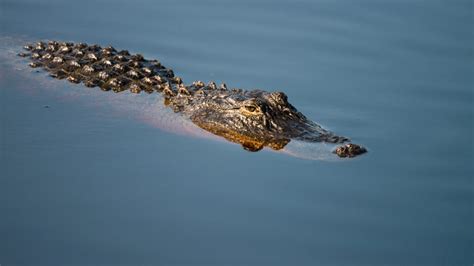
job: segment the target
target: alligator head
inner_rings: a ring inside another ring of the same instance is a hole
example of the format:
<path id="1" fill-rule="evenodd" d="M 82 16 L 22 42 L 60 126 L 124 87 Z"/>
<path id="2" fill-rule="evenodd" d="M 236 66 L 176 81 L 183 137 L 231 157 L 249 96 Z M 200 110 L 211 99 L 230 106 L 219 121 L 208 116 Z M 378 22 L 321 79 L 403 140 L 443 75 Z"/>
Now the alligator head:
<path id="1" fill-rule="evenodd" d="M 188 115 L 193 122 L 200 127 L 233 142 L 240 143 L 244 149 L 251 151 L 257 151 L 266 146 L 276 150 L 280 150 L 293 139 L 315 142 L 343 143 L 349 139 L 337 136 L 308 119 L 288 102 L 287 96 L 281 92 L 268 92 L 260 90 L 249 91 L 238 89 L 216 89 L 209 85 L 198 89 L 193 86 L 186 87 L 188 93 L 178 95 L 169 99 L 169 103 L 174 106 L 175 110 Z"/>

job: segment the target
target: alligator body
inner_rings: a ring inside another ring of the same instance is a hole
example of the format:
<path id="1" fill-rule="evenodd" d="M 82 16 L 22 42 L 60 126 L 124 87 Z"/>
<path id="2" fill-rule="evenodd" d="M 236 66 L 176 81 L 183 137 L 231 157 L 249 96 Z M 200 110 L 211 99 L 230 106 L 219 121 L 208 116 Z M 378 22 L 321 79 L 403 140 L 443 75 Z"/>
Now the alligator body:
<path id="1" fill-rule="evenodd" d="M 246 150 L 257 151 L 266 146 L 277 150 L 281 149 L 293 139 L 312 142 L 344 143 L 333 152 L 341 157 L 352 157 L 367 152 L 365 148 L 355 144 L 346 144 L 350 139 L 338 136 L 308 119 L 288 102 L 287 96 L 281 92 L 270 92 L 259 90 L 228 89 L 224 83 L 218 86 L 213 82 L 205 83 L 198 80 L 186 86 L 180 77 L 175 76 L 172 70 L 165 67 L 157 60 L 146 60 L 139 54 L 132 55 L 126 50 L 118 51 L 111 47 L 101 47 L 97 45 L 89 45 L 82 43 L 71 43 L 51 41 L 29 44 L 24 47 L 27 51 L 18 55 L 30 58 L 29 66 L 45 68 L 53 78 L 68 80 L 74 83 L 82 83 L 88 87 L 99 87 L 105 91 L 121 92 L 127 90 L 136 93 L 144 92 L 148 93 L 159 92 L 164 96 L 165 104 L 188 117 L 196 125 L 212 133 L 223 137 L 230 141 L 241 144 Z"/>

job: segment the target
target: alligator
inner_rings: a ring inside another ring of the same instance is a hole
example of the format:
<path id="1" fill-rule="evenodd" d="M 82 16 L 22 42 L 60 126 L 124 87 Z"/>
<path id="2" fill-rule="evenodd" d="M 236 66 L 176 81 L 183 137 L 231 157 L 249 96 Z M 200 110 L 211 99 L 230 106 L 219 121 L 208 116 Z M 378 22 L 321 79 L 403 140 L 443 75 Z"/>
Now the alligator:
<path id="1" fill-rule="evenodd" d="M 111 46 L 105 47 L 80 43 L 50 41 L 28 44 L 23 47 L 26 51 L 17 55 L 31 59 L 28 66 L 44 68 L 55 79 L 66 79 L 73 83 L 82 83 L 88 87 L 97 87 L 105 91 L 121 92 L 127 90 L 133 93 L 149 93 L 158 92 L 163 95 L 165 105 L 189 118 L 194 124 L 207 131 L 239 144 L 248 151 L 259 151 L 265 146 L 277 150 L 283 149 L 292 139 L 309 142 L 323 142 L 341 145 L 332 151 L 340 157 L 353 157 L 367 152 L 364 147 L 350 142 L 348 138 L 336 135 L 310 120 L 289 103 L 287 95 L 282 92 L 270 92 L 259 90 L 228 89 L 225 83 L 218 85 L 212 81 L 206 84 L 199 80 L 185 86 L 180 77 L 176 76 L 172 70 L 164 66 L 157 60 L 147 60 L 140 54 L 131 54 L 126 50 L 117 50 Z"/>

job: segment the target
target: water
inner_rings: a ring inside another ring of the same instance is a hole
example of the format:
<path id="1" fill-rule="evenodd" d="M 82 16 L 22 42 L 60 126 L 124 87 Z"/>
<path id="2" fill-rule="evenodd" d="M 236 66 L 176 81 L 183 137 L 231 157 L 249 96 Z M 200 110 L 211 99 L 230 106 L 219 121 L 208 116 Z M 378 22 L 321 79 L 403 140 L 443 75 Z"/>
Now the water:
<path id="1" fill-rule="evenodd" d="M 185 265 L 409 265 L 471 265 L 473 261 L 473 94 L 473 7 L 471 1 L 205 1 L 101 1 L 4 1 L 0 2 L 0 21 L 2 42 L 0 82 L 1 92 L 0 264 L 109 263 Z M 161 106 L 159 99 L 139 96 L 109 94 L 51 79 L 26 67 L 21 59 L 10 57 L 11 51 L 23 40 L 52 39 L 112 45 L 158 59 L 188 82 L 195 80 L 225 82 L 232 87 L 253 88 L 284 91 L 292 104 L 313 120 L 368 147 L 370 153 L 353 160 L 308 160 L 266 150 L 255 153 L 246 152 L 237 145 L 218 140 L 194 129 Z"/>

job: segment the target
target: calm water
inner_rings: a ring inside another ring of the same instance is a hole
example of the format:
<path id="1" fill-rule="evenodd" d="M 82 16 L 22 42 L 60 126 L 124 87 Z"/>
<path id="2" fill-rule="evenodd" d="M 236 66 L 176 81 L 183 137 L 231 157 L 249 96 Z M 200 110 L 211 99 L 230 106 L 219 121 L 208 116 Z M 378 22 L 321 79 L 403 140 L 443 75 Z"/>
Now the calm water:
<path id="1" fill-rule="evenodd" d="M 468 265 L 473 263 L 473 103 L 473 1 L 342 1 L 125 1 L 37 1 L 1 0 L 0 5 L 1 46 L 0 85 L 1 122 L 0 201 L 0 264 L 112 263 L 178 265 Z M 52 39 L 112 45 L 158 59 L 188 82 L 195 80 L 225 82 L 232 87 L 286 91 L 292 104 L 309 117 L 330 129 L 368 147 L 369 153 L 357 159 L 337 161 L 308 160 L 269 151 L 250 153 L 233 144 L 194 136 L 199 135 L 161 106 L 159 99 L 140 96 L 107 94 L 51 79 L 26 67 L 25 61 L 11 56 L 25 40 Z"/>

